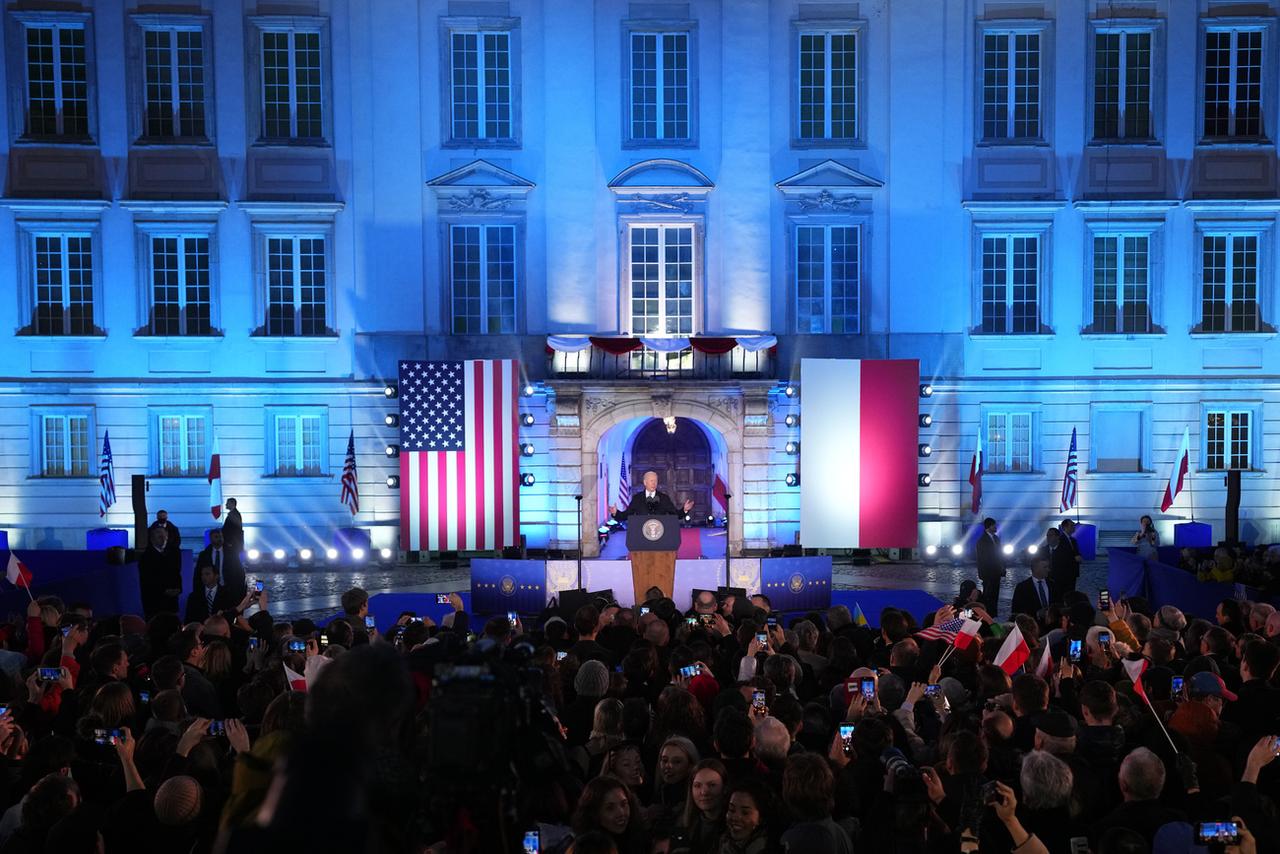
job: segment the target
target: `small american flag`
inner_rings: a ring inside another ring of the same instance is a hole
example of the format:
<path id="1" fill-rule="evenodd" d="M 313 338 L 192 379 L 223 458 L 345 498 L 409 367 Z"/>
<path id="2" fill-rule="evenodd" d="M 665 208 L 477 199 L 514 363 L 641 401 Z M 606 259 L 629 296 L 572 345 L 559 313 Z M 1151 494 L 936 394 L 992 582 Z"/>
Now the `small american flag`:
<path id="1" fill-rule="evenodd" d="M 1064 473 L 1064 477 L 1060 505 L 1060 509 L 1064 512 L 1073 508 L 1076 504 L 1078 467 L 1077 452 L 1077 437 L 1076 428 L 1073 428 L 1069 450 Z"/>
<path id="2" fill-rule="evenodd" d="M 104 437 L 100 468 L 100 498 L 99 505 L 100 517 L 105 517 L 107 511 L 116 501 L 114 474 L 113 457 L 110 445 L 108 432 L 104 432 Z"/>
<path id="3" fill-rule="evenodd" d="M 410 550 L 491 550 L 519 544 L 518 364 L 513 360 L 469 360 L 437 362 L 399 362 L 401 513 L 401 541 Z"/>
<path id="4" fill-rule="evenodd" d="M 966 621 L 962 615 L 940 624 L 935 624 L 916 633 L 916 637 L 926 640 L 943 640 L 950 644 L 955 642 L 956 636 L 959 631 L 964 625 Z"/>
<path id="5" fill-rule="evenodd" d="M 631 488 L 629 482 L 625 457 L 625 452 L 622 456 L 621 463 L 617 505 L 618 509 L 625 509 L 629 505 L 631 498 Z"/>
<path id="6" fill-rule="evenodd" d="M 354 446 L 354 430 L 350 434 L 341 481 L 341 492 L 340 501 L 348 506 L 352 515 L 355 516 L 359 510 L 359 501 L 357 469 Z"/>

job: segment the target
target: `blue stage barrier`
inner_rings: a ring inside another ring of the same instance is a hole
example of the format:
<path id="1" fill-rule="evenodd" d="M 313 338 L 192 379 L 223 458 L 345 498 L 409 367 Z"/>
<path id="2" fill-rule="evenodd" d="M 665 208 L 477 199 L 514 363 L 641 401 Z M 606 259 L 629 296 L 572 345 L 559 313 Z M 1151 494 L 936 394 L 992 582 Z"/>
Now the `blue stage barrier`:
<path id="1" fill-rule="evenodd" d="M 1178 548 L 1188 547 L 1195 548 L 1208 548 L 1213 546 L 1212 527 L 1208 523 L 1192 522 L 1174 524 L 1174 546 Z"/>
<path id="2" fill-rule="evenodd" d="M 1081 556 L 1084 560 L 1095 560 L 1097 555 L 1097 529 L 1095 525 L 1089 524 L 1077 524 L 1075 532 L 1073 536 L 1079 548 Z"/>
<path id="3" fill-rule="evenodd" d="M 1146 561 L 1137 555 L 1134 549 L 1113 548 L 1108 548 L 1108 576 L 1107 585 L 1111 596 L 1117 599 L 1137 596 L 1149 599 Z"/>
<path id="4" fill-rule="evenodd" d="M 48 550 L 23 550 L 17 553 L 19 559 L 32 573 L 32 593 L 36 595 L 57 595 L 69 604 L 82 601 L 90 604 L 97 615 L 116 614 L 142 614 L 136 562 L 115 567 L 107 565 L 104 551 Z M 25 590 L 3 582 L 0 594 L 0 611 L 24 613 L 30 598 Z M 191 550 L 183 549 L 181 553 L 184 594 L 189 591 L 193 557 Z M 7 564 L 9 552 L 0 552 L 0 564 Z"/>
<path id="5" fill-rule="evenodd" d="M 1154 609 L 1166 605 L 1174 605 L 1189 615 L 1211 618 L 1219 600 L 1229 598 L 1259 599 L 1256 589 L 1233 583 L 1199 581 L 1196 575 L 1164 561 L 1177 561 L 1179 552 L 1178 547 L 1160 547 L 1158 560 L 1144 560 L 1130 547 L 1113 547 L 1108 549 L 1108 585 L 1114 597 L 1140 595 L 1146 597 Z"/>
<path id="6" fill-rule="evenodd" d="M 128 548 L 128 531 L 124 529 L 99 528 L 87 530 L 86 535 L 86 551 L 104 551 L 109 548 L 114 547 Z"/>
<path id="7" fill-rule="evenodd" d="M 522 614 L 538 614 L 546 607 L 546 562 L 537 560 L 473 559 L 471 563 L 471 591 L 475 612 L 484 614 L 501 613 L 514 610 Z"/>
<path id="8" fill-rule="evenodd" d="M 768 558 L 761 560 L 761 590 L 769 599 L 773 610 L 787 612 L 821 610 L 830 606 L 832 599 L 832 560 L 829 555 L 808 557 Z"/>
<path id="9" fill-rule="evenodd" d="M 6 551 L 9 549 L 8 540 L 8 534 L 7 530 L 0 529 L 0 551 Z"/>
<path id="10" fill-rule="evenodd" d="M 836 590 L 831 593 L 831 605 L 845 605 L 852 615 L 856 613 L 855 606 L 860 607 L 870 626 L 878 629 L 881 611 L 889 606 L 910 612 L 918 623 L 922 624 L 927 615 L 935 612 L 945 603 L 922 590 L 914 589 L 877 589 L 873 590 Z"/>

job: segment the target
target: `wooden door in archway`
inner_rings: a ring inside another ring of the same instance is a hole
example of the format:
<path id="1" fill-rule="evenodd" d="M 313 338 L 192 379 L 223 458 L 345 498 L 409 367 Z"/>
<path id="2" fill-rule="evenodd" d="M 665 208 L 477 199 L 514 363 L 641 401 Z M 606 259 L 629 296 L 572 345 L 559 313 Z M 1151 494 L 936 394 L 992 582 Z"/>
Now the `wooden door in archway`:
<path id="1" fill-rule="evenodd" d="M 629 478 L 634 493 L 642 489 L 642 477 L 644 472 L 652 470 L 658 474 L 660 491 L 668 493 L 678 508 L 685 499 L 692 498 L 695 503 L 691 512 L 696 520 L 711 514 L 714 471 L 710 443 L 700 427 L 690 419 L 676 418 L 676 432 L 668 433 L 662 419 L 654 418 L 642 426 L 634 441 L 629 466 Z"/>

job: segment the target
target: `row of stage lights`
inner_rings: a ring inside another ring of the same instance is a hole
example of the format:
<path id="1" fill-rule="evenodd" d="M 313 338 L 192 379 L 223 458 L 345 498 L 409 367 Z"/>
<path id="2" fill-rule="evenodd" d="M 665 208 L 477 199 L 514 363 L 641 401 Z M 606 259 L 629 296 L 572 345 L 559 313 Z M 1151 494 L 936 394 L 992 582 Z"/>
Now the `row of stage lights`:
<path id="1" fill-rule="evenodd" d="M 399 444 L 391 443 L 385 446 L 385 452 L 388 459 L 395 459 L 400 456 L 401 448 Z M 385 427 L 398 429 L 400 421 L 398 413 L 388 413 L 384 418 Z M 398 398 L 398 388 L 394 383 L 388 383 L 384 389 L 384 396 L 388 401 Z M 532 457 L 536 450 L 532 442 L 521 442 L 520 447 L 521 457 Z M 520 416 L 519 423 L 525 427 L 532 427 L 535 423 L 535 416 L 527 411 Z M 400 485 L 400 476 L 395 474 L 386 476 L 386 486 L 390 489 L 398 489 Z M 535 484 L 537 478 L 531 473 L 525 472 L 520 478 L 522 486 L 530 487 Z M 532 397 L 537 389 L 531 384 L 527 384 L 522 387 L 522 396 L 526 398 Z"/>
<path id="2" fill-rule="evenodd" d="M 339 549 L 332 547 L 323 550 L 303 547 L 291 553 L 299 565 L 309 565 L 322 559 L 329 563 L 336 564 L 342 562 L 357 564 L 373 559 L 386 563 L 394 562 L 396 555 L 392 549 L 386 548 L 368 551 L 360 547 L 351 548 L 345 555 Z M 291 554 L 287 549 L 277 548 L 270 550 L 251 548 L 245 552 L 249 564 L 254 565 L 270 561 L 279 564 L 288 564 Z"/>
<path id="3" fill-rule="evenodd" d="M 935 544 L 931 544 L 925 547 L 924 552 L 925 557 L 931 559 L 938 559 L 943 552 L 948 552 L 952 558 L 962 558 L 965 553 L 965 546 L 961 543 L 956 543 L 947 548 Z M 1012 557 L 1020 550 L 1012 544 L 1003 544 L 1002 549 L 1004 556 Z M 1031 544 L 1024 549 L 1025 555 L 1029 558 L 1035 557 L 1039 551 L 1039 545 Z"/>
<path id="4" fill-rule="evenodd" d="M 800 441 L 788 438 L 784 446 L 784 452 L 789 456 L 798 456 L 800 451 Z M 790 471 L 785 476 L 784 481 L 787 487 L 797 487 L 800 483 L 800 475 L 798 471 Z M 799 393 L 798 386 L 793 383 L 789 383 L 783 387 L 783 395 L 790 400 L 796 398 Z M 800 423 L 800 416 L 796 413 L 788 413 L 784 418 L 784 425 L 789 428 L 797 428 Z M 930 457 L 933 451 L 931 444 L 923 442 L 918 445 L 918 453 L 921 458 Z M 934 421 L 929 413 L 921 413 L 918 420 L 920 428 L 929 428 Z M 924 383 L 919 386 L 919 397 L 928 399 L 933 393 L 932 384 Z M 926 487 L 931 484 L 931 476 L 927 473 L 920 473 L 918 477 L 919 486 Z"/>

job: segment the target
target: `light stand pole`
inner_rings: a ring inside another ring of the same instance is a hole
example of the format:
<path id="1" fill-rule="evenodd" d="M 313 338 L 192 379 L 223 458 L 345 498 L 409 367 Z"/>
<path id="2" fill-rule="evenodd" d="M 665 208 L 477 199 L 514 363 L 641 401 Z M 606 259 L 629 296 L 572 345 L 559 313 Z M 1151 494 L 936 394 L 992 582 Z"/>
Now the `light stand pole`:
<path id="1" fill-rule="evenodd" d="M 729 509 L 729 499 L 733 496 L 726 492 L 724 496 L 725 498 L 725 519 L 726 541 L 725 568 L 725 588 L 732 587 L 731 580 L 730 553 L 731 543 L 731 517 Z"/>
<path id="2" fill-rule="evenodd" d="M 577 559 L 576 568 L 577 572 L 576 587 L 579 591 L 582 587 L 582 557 L 583 543 L 581 534 L 582 530 L 581 509 L 581 503 L 584 495 L 578 494 L 574 496 L 577 506 Z"/>

